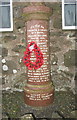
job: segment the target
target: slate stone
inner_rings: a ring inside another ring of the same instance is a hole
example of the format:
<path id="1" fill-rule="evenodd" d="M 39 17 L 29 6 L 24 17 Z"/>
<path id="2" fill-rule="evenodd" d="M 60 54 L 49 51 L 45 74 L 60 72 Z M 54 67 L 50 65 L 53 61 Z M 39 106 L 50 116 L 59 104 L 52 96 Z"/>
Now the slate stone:
<path id="1" fill-rule="evenodd" d="M 64 65 L 68 67 L 75 66 L 77 66 L 77 59 L 76 61 L 77 55 L 77 50 L 70 50 L 64 54 Z"/>

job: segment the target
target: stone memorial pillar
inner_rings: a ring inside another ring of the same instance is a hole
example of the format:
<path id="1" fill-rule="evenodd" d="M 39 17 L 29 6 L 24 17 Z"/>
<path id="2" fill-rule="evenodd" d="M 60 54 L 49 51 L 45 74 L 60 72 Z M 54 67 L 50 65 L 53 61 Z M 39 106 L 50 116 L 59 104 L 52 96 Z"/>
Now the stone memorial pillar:
<path id="1" fill-rule="evenodd" d="M 27 67 L 27 83 L 24 89 L 24 99 L 26 104 L 30 106 L 39 107 L 46 106 L 52 103 L 53 102 L 54 94 L 54 88 L 51 79 L 50 71 L 51 67 L 50 62 L 49 42 L 49 39 L 48 26 L 49 28 L 48 21 L 51 14 L 52 10 L 41 3 L 31 3 L 30 6 L 24 8 L 23 13 L 24 18 L 25 16 L 26 24 L 25 28 L 26 30 L 26 44 L 27 42 L 26 51 L 24 53 L 23 61 Z"/>

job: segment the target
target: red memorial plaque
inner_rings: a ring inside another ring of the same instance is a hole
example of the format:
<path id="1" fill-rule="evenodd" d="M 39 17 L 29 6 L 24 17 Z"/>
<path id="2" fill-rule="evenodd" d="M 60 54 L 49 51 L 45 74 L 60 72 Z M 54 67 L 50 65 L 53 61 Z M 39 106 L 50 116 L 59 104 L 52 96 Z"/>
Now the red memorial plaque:
<path id="1" fill-rule="evenodd" d="M 54 88 L 51 80 L 50 69 L 50 62 L 49 45 L 49 41 L 48 26 L 48 20 L 50 16 L 51 10 L 47 7 L 41 4 L 39 5 L 34 4 L 36 5 L 31 5 L 27 7 L 24 8 L 24 14 L 23 14 L 25 18 L 26 22 L 26 44 L 27 42 L 26 51 L 24 53 L 23 61 L 25 64 L 27 68 L 27 76 L 28 78 L 27 83 L 24 89 L 24 97 L 25 103 L 31 106 L 37 107 L 41 106 L 46 106 L 52 103 L 53 103 L 54 93 Z"/>

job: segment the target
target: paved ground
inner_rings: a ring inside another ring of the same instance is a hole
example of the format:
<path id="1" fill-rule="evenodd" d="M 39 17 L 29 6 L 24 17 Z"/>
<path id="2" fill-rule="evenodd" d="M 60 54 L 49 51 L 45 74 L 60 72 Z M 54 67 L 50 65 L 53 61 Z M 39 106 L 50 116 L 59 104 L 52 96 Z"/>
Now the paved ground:
<path id="1" fill-rule="evenodd" d="M 14 120 L 14 118 L 22 118 L 20 117 L 28 113 L 28 114 L 30 113 L 34 113 L 32 114 L 36 117 L 34 118 L 63 118 L 61 119 L 70 118 L 75 118 L 76 116 L 74 115 L 74 111 L 76 111 L 77 113 L 76 108 L 76 104 L 75 97 L 68 89 L 68 92 L 58 91 L 60 92 L 56 91 L 55 94 L 55 96 L 54 103 L 51 105 L 47 107 L 39 108 L 35 108 L 28 106 L 24 104 L 23 96 L 23 92 L 15 92 L 7 91 L 3 91 L 3 101 L 2 99 L 3 103 L 2 101 L 3 105 L 3 118 L 7 118 L 5 117 L 8 116 Z"/>

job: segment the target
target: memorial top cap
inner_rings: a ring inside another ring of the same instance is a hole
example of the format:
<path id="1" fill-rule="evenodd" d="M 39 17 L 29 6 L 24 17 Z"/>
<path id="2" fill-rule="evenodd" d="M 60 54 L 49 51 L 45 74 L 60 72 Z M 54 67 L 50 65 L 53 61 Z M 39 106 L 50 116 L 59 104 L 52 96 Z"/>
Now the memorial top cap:
<path id="1" fill-rule="evenodd" d="M 31 2 L 29 6 L 24 8 L 23 11 L 23 18 L 24 16 L 26 21 L 34 19 L 41 19 L 48 20 L 52 13 L 52 9 L 51 9 L 43 4 L 44 3 L 39 2 L 41 3 L 33 2 L 32 3 Z"/>

